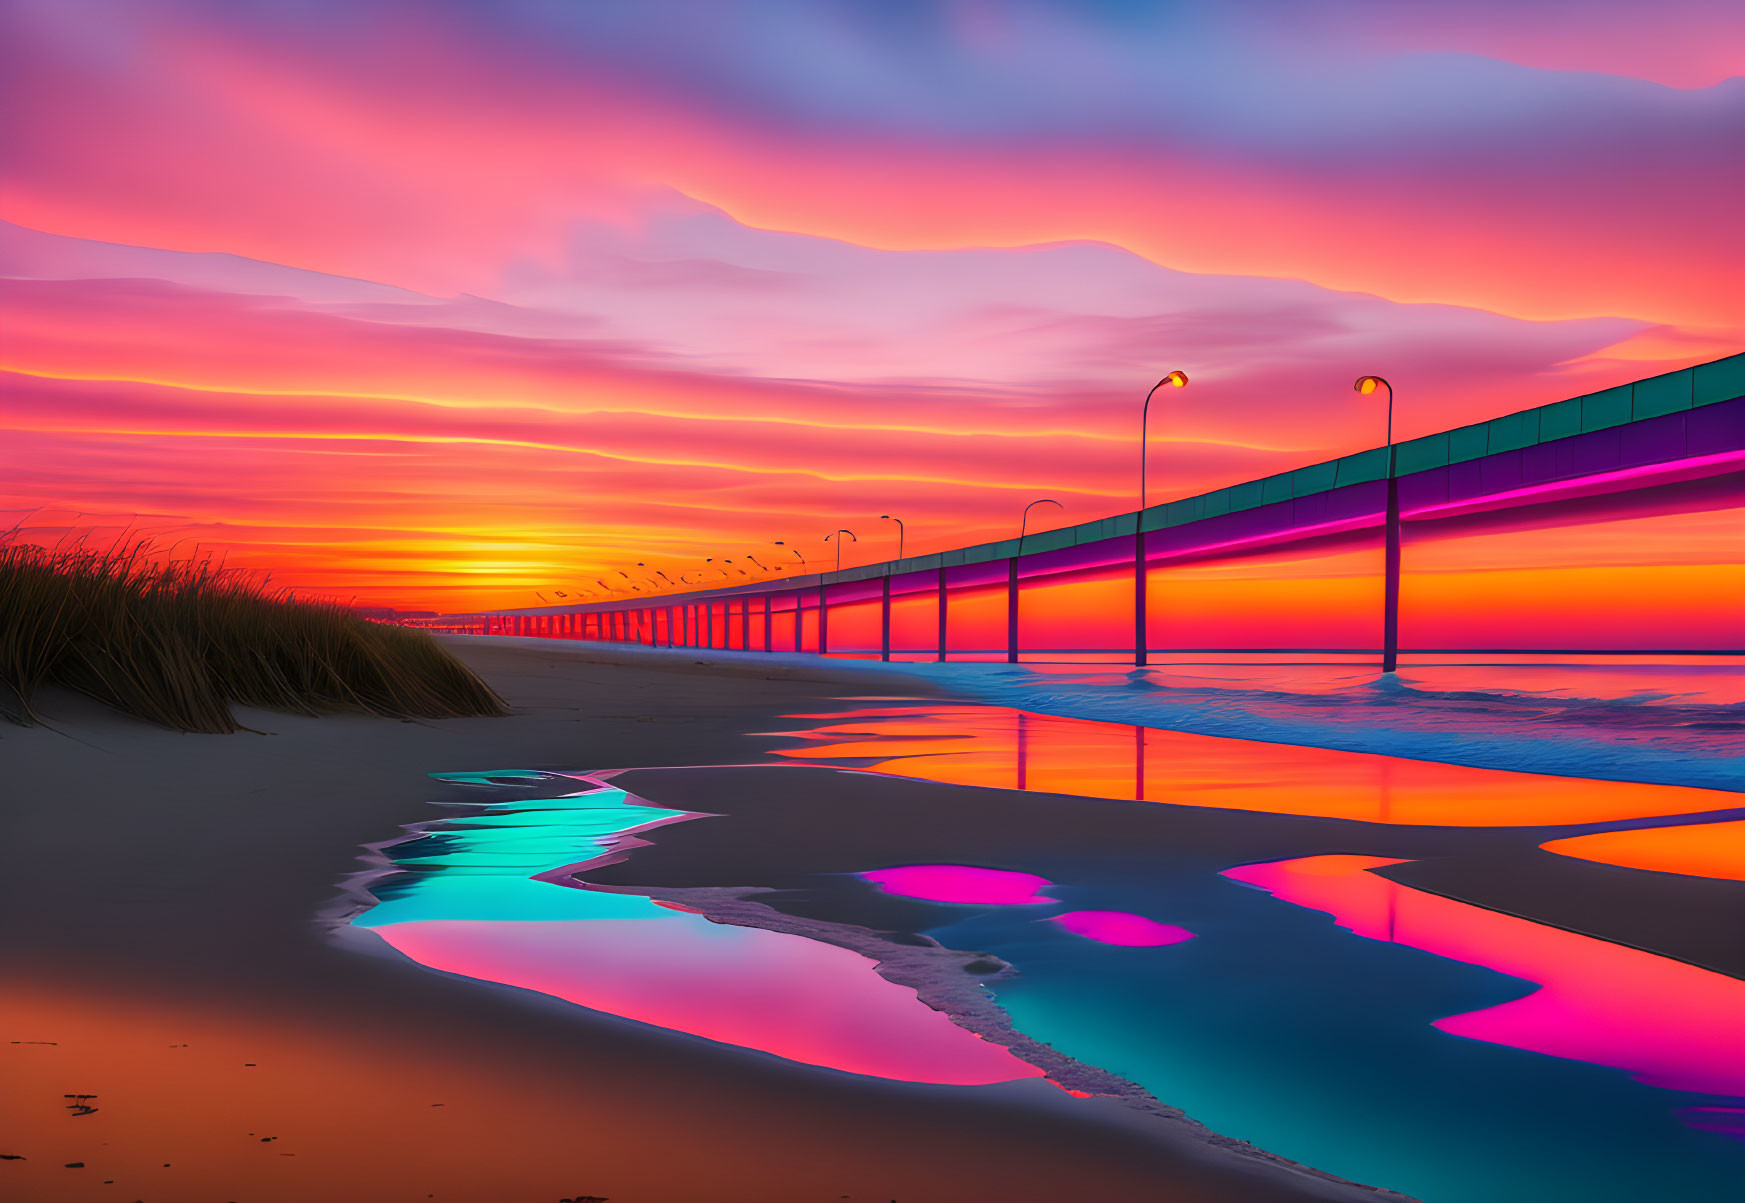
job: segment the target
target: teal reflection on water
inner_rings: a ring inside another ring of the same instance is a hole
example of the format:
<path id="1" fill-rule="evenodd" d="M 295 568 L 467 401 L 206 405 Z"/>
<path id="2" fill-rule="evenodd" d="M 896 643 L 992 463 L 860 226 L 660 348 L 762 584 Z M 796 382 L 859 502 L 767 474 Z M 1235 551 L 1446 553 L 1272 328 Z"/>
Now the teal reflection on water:
<path id="1" fill-rule="evenodd" d="M 1097 874 L 1053 859 L 1034 868 L 1083 885 L 1054 886 L 1064 906 L 1116 908 L 1180 921 L 1198 935 L 1193 941 L 1154 948 L 1117 948 L 1082 940 L 1020 908 L 992 908 L 966 919 L 945 912 L 927 933 L 948 946 L 987 951 L 1015 965 L 1018 974 L 993 985 L 998 1001 L 1020 1030 L 1072 1057 L 1118 1074 L 1219 1132 L 1342 1177 L 1393 1189 L 1430 1203 L 1731 1203 L 1745 1198 L 1745 1141 L 1680 1122 L 1683 1108 L 1739 1106 L 1739 1099 L 1647 1086 L 1624 1071 L 1452 1035 L 1431 1026 L 1438 1018 L 1493 1007 L 1537 990 L 1536 983 L 1351 932 L 1321 912 L 1301 909 L 1227 880 L 1192 875 L 1091 885 Z"/>
<path id="2" fill-rule="evenodd" d="M 487 921 L 663 918 L 674 914 L 644 897 L 570 889 L 539 879 L 539 875 L 613 851 L 626 833 L 683 818 L 687 813 L 635 802 L 620 788 L 593 788 L 565 796 L 485 805 L 478 815 L 446 820 L 437 828 L 389 846 L 382 850 L 402 872 L 370 884 L 378 904 L 353 920 L 354 925 L 369 928 L 429 920 Z M 522 770 L 475 774 L 442 774 L 443 779 L 487 786 L 495 779 L 515 778 L 534 784 L 550 775 Z"/>

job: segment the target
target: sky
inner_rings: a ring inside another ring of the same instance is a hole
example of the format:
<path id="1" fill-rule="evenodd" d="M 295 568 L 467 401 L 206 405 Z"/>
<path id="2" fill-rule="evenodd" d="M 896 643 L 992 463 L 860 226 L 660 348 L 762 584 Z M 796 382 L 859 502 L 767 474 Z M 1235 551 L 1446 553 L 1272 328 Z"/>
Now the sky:
<path id="1" fill-rule="evenodd" d="M 843 566 L 895 558 L 901 517 L 909 555 L 1012 536 L 1029 501 L 1042 529 L 1130 511 L 1137 504 L 1139 407 L 1149 386 L 1173 368 L 1191 377 L 1152 406 L 1147 499 L 1154 503 L 1379 445 L 1385 415 L 1350 382 L 1373 371 L 1395 384 L 1401 438 L 1443 429 L 1744 350 L 1745 8 L 1732 0 L 1522 0 L 1113 3 L 730 0 L 583 4 L 536 0 L 0 0 L 0 518 L 47 542 L 75 529 L 142 532 L 299 589 L 367 604 L 450 611 L 577 598 L 619 572 L 719 580 L 720 562 L 833 566 L 844 527 Z"/>

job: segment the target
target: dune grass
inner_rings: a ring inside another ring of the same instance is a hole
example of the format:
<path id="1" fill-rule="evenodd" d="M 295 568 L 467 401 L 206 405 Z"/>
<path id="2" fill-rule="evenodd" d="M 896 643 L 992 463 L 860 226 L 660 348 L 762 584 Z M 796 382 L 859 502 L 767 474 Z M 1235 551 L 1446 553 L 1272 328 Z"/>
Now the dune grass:
<path id="1" fill-rule="evenodd" d="M 31 701 L 43 686 L 68 687 L 145 721 L 188 732 L 228 733 L 242 729 L 231 708 L 239 704 L 309 715 L 349 712 L 408 718 L 502 715 L 507 709 L 496 693 L 423 631 L 363 620 L 336 603 L 296 598 L 259 579 L 205 560 L 165 560 L 143 539 L 96 550 L 73 538 L 48 549 L 11 538 L 0 540 L 0 716 L 25 725 L 37 720 Z"/>

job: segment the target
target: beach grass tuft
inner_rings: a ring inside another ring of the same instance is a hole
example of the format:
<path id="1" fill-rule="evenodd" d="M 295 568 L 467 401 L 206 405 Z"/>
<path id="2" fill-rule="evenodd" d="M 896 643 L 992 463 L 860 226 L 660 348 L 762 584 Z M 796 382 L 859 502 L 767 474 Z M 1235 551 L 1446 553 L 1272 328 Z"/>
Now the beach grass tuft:
<path id="1" fill-rule="evenodd" d="M 125 540 L 101 549 L 73 537 L 47 548 L 14 537 L 0 539 L 0 716 L 20 724 L 37 721 L 31 700 L 46 685 L 72 689 L 138 718 L 185 732 L 229 733 L 242 729 L 231 708 L 237 704 L 308 715 L 349 712 L 405 718 L 492 716 L 507 713 L 502 698 L 425 632 L 361 619 L 339 603 L 296 597 L 262 579 L 205 559 L 167 560 L 146 540 Z"/>

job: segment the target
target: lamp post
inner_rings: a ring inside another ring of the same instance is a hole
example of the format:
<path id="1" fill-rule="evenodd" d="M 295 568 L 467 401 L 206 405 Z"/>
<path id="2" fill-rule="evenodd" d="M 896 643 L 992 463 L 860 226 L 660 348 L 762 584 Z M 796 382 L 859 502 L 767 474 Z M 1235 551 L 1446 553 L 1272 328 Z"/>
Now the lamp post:
<path id="1" fill-rule="evenodd" d="M 1023 511 L 1019 540 L 1015 554 L 1008 560 L 1008 638 L 1007 659 L 1008 663 L 1017 663 L 1019 639 L 1019 560 L 1022 555 L 1027 529 L 1028 514 L 1035 505 L 1052 504 L 1062 509 L 1061 503 L 1052 499 L 1039 499 L 1028 504 Z"/>
<path id="2" fill-rule="evenodd" d="M 789 548 L 799 561 L 803 567 L 808 565 L 805 558 L 801 552 L 795 548 Z M 786 546 L 785 541 L 773 541 L 773 545 L 778 546 Z"/>
<path id="3" fill-rule="evenodd" d="M 1021 521 L 1021 530 L 1018 545 L 1018 555 L 1022 555 L 1023 543 L 1027 533 L 1027 522 L 1029 511 L 1037 504 L 1052 504 L 1060 508 L 1064 508 L 1059 502 L 1052 499 L 1039 499 L 1028 504 L 1024 509 Z"/>
<path id="4" fill-rule="evenodd" d="M 1188 382 L 1186 373 L 1176 369 L 1163 377 L 1148 391 L 1142 409 L 1139 481 L 1139 509 L 1135 516 L 1134 581 L 1134 662 L 1139 668 L 1147 664 L 1147 583 L 1143 513 L 1146 507 L 1148 458 L 1147 451 L 1148 417 L 1149 405 L 1155 392 L 1163 387 L 1185 388 Z"/>
<path id="5" fill-rule="evenodd" d="M 853 541 L 857 543 L 858 539 L 853 532 L 845 529 L 840 529 L 830 535 L 825 535 L 825 542 L 835 539 L 837 555 L 835 570 L 840 572 L 841 548 L 841 541 L 834 536 L 845 534 Z"/>
<path id="6" fill-rule="evenodd" d="M 887 571 L 881 578 L 881 660 L 887 662 L 891 659 L 892 591 L 891 573 Z M 883 513 L 880 520 L 890 520 L 897 524 L 899 543 L 897 561 L 902 561 L 905 530 L 902 520 Z"/>
<path id="7" fill-rule="evenodd" d="M 1395 446 L 1393 432 L 1394 391 L 1386 378 L 1366 374 L 1355 381 L 1352 388 L 1361 395 L 1371 395 L 1379 389 L 1386 389 L 1388 401 L 1386 415 L 1387 459 L 1385 530 L 1383 644 L 1382 673 L 1391 675 L 1397 671 L 1398 649 L 1398 622 L 1401 557 L 1401 528 Z"/>
<path id="8" fill-rule="evenodd" d="M 884 514 L 879 517 L 884 520 L 890 520 L 897 524 L 899 535 L 899 546 L 897 560 L 903 559 L 903 549 L 905 534 L 905 529 L 902 520 L 887 514 Z"/>
<path id="9" fill-rule="evenodd" d="M 1169 373 L 1155 384 L 1147 393 L 1142 410 L 1141 443 L 1140 450 L 1140 496 L 1139 507 L 1142 512 L 1146 508 L 1147 462 L 1147 435 L 1149 403 L 1157 390 L 1165 386 L 1181 388 L 1188 384 L 1188 378 L 1184 372 L 1176 370 Z"/>

